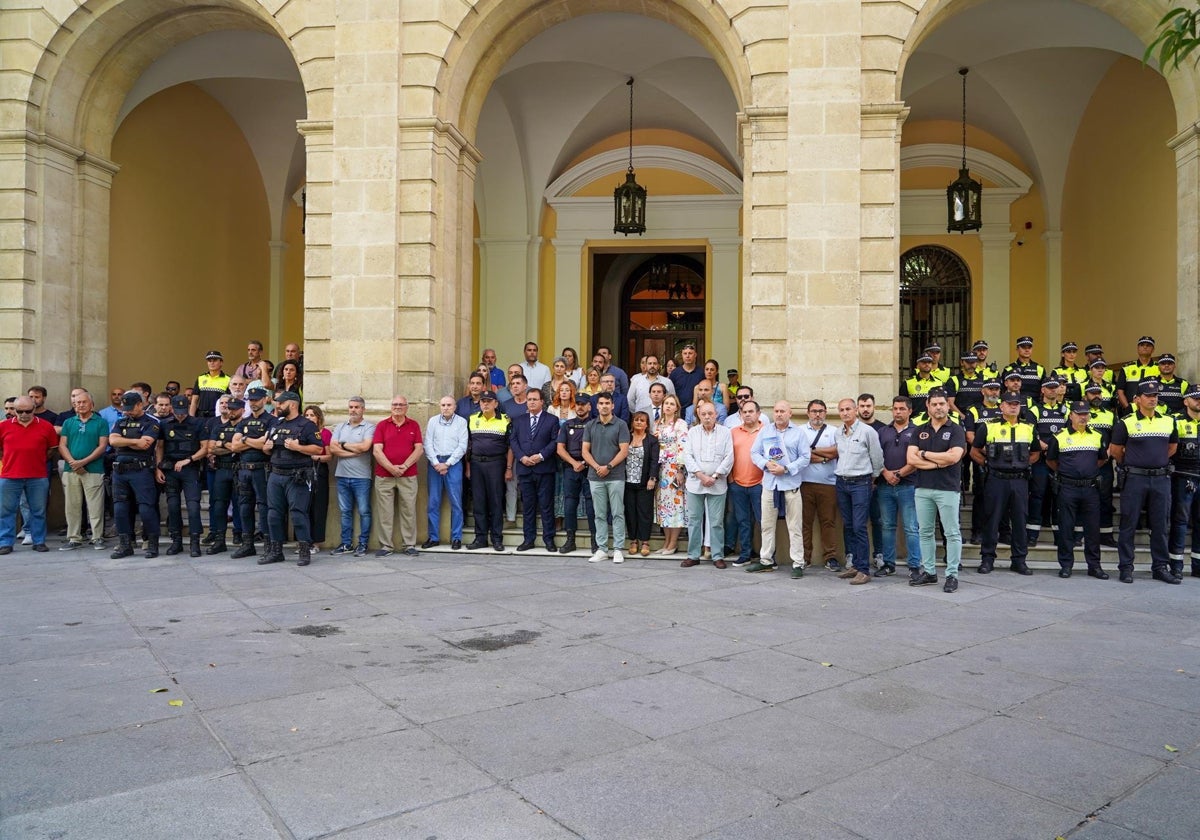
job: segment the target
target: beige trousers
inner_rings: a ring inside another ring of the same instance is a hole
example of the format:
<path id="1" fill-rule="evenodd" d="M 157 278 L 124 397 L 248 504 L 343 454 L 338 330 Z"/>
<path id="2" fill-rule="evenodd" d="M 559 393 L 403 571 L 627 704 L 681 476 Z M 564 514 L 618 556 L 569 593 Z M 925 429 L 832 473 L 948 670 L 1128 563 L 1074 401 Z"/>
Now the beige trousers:
<path id="1" fill-rule="evenodd" d="M 373 524 L 380 547 L 389 550 L 397 550 L 397 545 L 394 541 L 394 523 L 398 507 L 400 535 L 399 549 L 417 546 L 417 525 L 416 510 L 418 494 L 418 477 L 386 477 L 374 476 Z"/>

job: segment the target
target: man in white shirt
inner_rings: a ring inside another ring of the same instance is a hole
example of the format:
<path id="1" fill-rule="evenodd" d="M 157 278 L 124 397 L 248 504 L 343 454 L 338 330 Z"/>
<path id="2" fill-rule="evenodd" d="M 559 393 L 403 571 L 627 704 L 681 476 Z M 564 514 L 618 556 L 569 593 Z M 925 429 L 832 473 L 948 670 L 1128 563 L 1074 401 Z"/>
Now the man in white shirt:
<path id="1" fill-rule="evenodd" d="M 535 342 L 529 341 L 524 346 L 525 361 L 521 364 L 529 389 L 540 390 L 551 378 L 551 372 L 546 365 L 538 361 L 539 348 Z"/>
<path id="2" fill-rule="evenodd" d="M 704 539 L 704 519 L 707 514 L 709 523 L 714 566 L 719 569 L 727 568 L 725 560 L 718 553 L 718 547 L 724 547 L 724 513 L 729 473 L 733 465 L 734 455 L 731 431 L 717 422 L 716 406 L 710 402 L 701 402 L 697 408 L 700 426 L 691 430 L 684 445 L 683 452 L 687 472 L 686 491 L 689 520 L 688 557 L 679 564 L 684 568 L 699 565 Z"/>
<path id="3" fill-rule="evenodd" d="M 428 420 L 424 443 L 424 452 L 429 462 L 427 490 L 428 494 L 427 514 L 428 524 L 428 536 L 421 549 L 428 549 L 439 545 L 442 498 L 445 493 L 449 499 L 451 518 L 451 545 L 454 550 L 461 549 L 464 519 L 463 496 L 463 460 L 468 448 L 468 421 L 456 413 L 457 404 L 452 396 L 446 395 L 439 401 L 439 413 Z"/>
<path id="4" fill-rule="evenodd" d="M 646 360 L 646 373 L 639 373 L 633 376 L 630 380 L 627 397 L 631 412 L 642 411 L 650 412 L 652 405 L 650 394 L 650 386 L 656 383 L 661 383 L 669 394 L 675 394 L 674 384 L 666 377 L 660 375 L 660 363 L 658 357 L 654 355 L 647 355 Z"/>

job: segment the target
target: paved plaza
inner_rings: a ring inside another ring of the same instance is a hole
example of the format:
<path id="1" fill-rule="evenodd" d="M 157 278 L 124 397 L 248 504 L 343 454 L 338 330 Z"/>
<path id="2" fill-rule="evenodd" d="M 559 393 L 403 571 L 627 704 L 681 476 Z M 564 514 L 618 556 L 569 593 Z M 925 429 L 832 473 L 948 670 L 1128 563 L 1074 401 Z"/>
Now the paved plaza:
<path id="1" fill-rule="evenodd" d="M 308 569 L 218 557 L 109 560 L 106 551 L 56 552 L 45 555 L 21 547 L 0 561 L 0 837 L 96 840 L 238 838 L 605 840 L 867 838 L 1193 839 L 1200 835 L 1200 678 L 1200 580 L 1167 587 L 1140 569 L 1134 586 L 1076 576 L 965 573 L 958 594 L 908 586 L 904 574 L 856 588 L 820 569 L 802 578 L 678 566 L 678 558 L 589 565 L 582 556 L 434 552 L 385 560 L 318 557 Z"/>

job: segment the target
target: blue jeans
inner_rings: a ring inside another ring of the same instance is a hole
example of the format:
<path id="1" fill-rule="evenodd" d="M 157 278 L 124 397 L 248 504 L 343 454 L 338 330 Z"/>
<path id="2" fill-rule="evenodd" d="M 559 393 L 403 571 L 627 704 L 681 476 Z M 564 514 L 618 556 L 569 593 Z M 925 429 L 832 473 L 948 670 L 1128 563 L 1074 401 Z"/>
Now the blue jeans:
<path id="1" fill-rule="evenodd" d="M 870 549 L 868 541 L 869 514 L 872 489 L 871 480 L 848 480 L 838 477 L 836 483 L 836 495 L 838 507 L 843 520 L 843 536 L 846 553 L 851 556 L 854 568 L 861 573 L 870 574 Z"/>
<path id="2" fill-rule="evenodd" d="M 463 498 L 463 467 L 460 461 L 450 467 L 447 473 L 442 477 L 430 464 L 428 468 L 428 502 L 427 506 L 428 526 L 428 538 L 432 540 L 440 540 L 440 525 L 442 498 L 444 493 L 449 496 L 451 519 L 451 540 L 462 540 L 464 519 Z"/>
<path id="3" fill-rule="evenodd" d="M 623 550 L 626 537 L 624 505 L 624 492 L 625 482 L 621 480 L 589 481 L 595 516 L 596 538 L 600 550 L 607 550 L 609 531 L 609 517 L 611 516 L 613 542 L 614 550 Z"/>
<path id="4" fill-rule="evenodd" d="M 703 549 L 704 531 L 703 523 L 706 513 L 710 524 L 710 532 L 713 560 L 723 559 L 719 552 L 724 548 L 724 511 L 726 494 L 693 493 L 689 491 L 685 494 L 690 525 L 688 529 L 688 558 L 699 561 Z"/>
<path id="5" fill-rule="evenodd" d="M 358 478 L 336 477 L 336 487 L 340 518 L 340 545 L 353 545 L 353 525 L 354 509 L 357 505 L 359 516 L 359 542 L 365 546 L 369 538 L 372 523 L 371 504 L 371 496 L 372 482 L 370 478 Z"/>
<path id="6" fill-rule="evenodd" d="M 962 540 L 959 518 L 961 491 L 939 490 L 920 488 L 915 490 L 915 503 L 919 529 L 922 560 L 925 572 L 936 575 L 936 523 L 940 518 L 946 541 L 946 576 L 957 576 L 961 562 Z"/>
<path id="7" fill-rule="evenodd" d="M 896 531 L 898 522 L 903 525 L 907 550 L 907 565 L 912 571 L 921 567 L 921 553 L 918 524 L 915 505 L 915 485 L 903 483 L 895 486 L 885 483 L 875 487 L 873 499 L 878 501 L 882 531 L 881 550 L 884 564 L 894 566 L 896 562 Z"/>
<path id="8" fill-rule="evenodd" d="M 887 486 L 886 480 L 880 479 L 878 484 L 874 485 L 874 490 L 872 494 L 869 509 L 870 537 L 873 556 L 880 556 L 883 552 L 883 543 L 881 511 L 878 491 L 881 486 Z M 893 533 L 893 545 L 894 543 L 894 531 Z"/>
<path id="9" fill-rule="evenodd" d="M 49 477 L 28 479 L 0 479 L 0 546 L 11 546 L 15 543 L 17 513 L 23 493 L 29 507 L 29 516 L 25 524 L 26 531 L 31 537 L 35 545 L 46 543 L 46 505 L 49 489 Z"/>
<path id="10" fill-rule="evenodd" d="M 728 492 L 731 499 L 736 531 L 734 535 L 740 549 L 738 560 L 749 560 L 753 550 L 753 534 L 761 519 L 761 507 L 762 489 L 761 485 L 745 487 L 730 481 Z M 725 541 L 733 542 L 728 535 Z"/>
<path id="11" fill-rule="evenodd" d="M 1188 553 L 1188 535 L 1191 528 L 1192 534 L 1190 553 L 1193 564 L 1200 559 L 1200 495 L 1197 491 L 1197 480 L 1176 474 L 1172 479 L 1172 508 L 1169 553 L 1172 559 L 1178 562 Z"/>

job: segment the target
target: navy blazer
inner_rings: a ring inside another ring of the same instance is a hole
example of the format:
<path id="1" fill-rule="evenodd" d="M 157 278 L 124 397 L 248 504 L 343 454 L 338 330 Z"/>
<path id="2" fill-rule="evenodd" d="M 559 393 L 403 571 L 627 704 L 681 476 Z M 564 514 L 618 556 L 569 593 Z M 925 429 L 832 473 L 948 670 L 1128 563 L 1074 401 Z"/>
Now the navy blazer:
<path id="1" fill-rule="evenodd" d="M 626 396 L 620 393 L 615 393 L 612 395 L 613 401 L 613 415 L 625 422 L 627 426 L 631 423 L 631 411 Z M 592 409 L 591 410 L 590 419 L 597 419 L 599 416 L 597 408 L 597 401 L 599 394 L 591 396 Z"/>
<path id="2" fill-rule="evenodd" d="M 560 422 L 558 418 L 543 410 L 540 415 L 536 434 L 532 436 L 530 430 L 531 424 L 529 415 L 525 414 L 512 418 L 512 428 L 510 443 L 514 458 L 514 476 L 531 474 L 553 474 L 558 468 L 557 443 Z M 523 456 L 542 455 L 543 461 L 532 467 L 524 466 L 520 460 Z"/>

